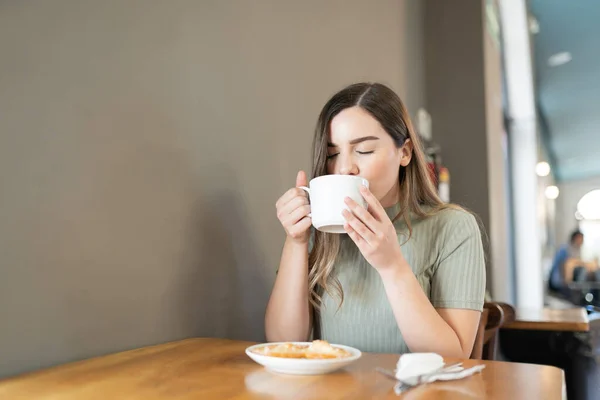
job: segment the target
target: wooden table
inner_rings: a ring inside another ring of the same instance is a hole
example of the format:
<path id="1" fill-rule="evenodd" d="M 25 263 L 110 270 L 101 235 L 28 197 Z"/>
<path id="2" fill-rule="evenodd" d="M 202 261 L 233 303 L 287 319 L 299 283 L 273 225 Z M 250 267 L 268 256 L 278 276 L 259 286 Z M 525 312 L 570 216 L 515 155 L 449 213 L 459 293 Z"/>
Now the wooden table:
<path id="1" fill-rule="evenodd" d="M 392 369 L 398 360 L 398 354 L 366 354 L 346 369 L 328 375 L 312 376 L 289 376 L 270 373 L 247 357 L 243 349 L 254 343 L 215 339 L 190 339 L 181 341 L 124 352 L 52 368 L 0 381 L 0 399 L 7 399 L 215 399 L 368 399 L 376 398 L 397 399 L 507 399 L 511 400 L 526 399 L 558 400 L 562 398 L 564 383 L 562 370 L 553 367 L 525 364 L 468 360 L 463 363 L 467 367 L 477 364 L 487 365 L 482 373 L 464 379 L 451 382 L 437 382 L 412 389 L 397 397 L 393 391 L 394 382 L 374 371 L 377 366 Z"/>
<path id="2" fill-rule="evenodd" d="M 561 309 L 552 309 L 548 308 L 538 309 L 524 309 L 520 308 L 516 310 L 516 317 L 513 322 L 503 325 L 502 329 L 536 330 L 555 331 L 585 332 L 589 331 L 589 322 L 587 313 L 585 309 L 580 307 L 575 308 Z"/>

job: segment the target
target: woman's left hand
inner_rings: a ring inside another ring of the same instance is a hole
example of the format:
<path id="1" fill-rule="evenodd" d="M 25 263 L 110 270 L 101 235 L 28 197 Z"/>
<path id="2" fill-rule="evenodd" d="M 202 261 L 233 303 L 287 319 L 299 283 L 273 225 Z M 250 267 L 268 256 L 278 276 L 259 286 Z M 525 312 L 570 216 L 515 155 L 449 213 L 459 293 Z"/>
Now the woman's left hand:
<path id="1" fill-rule="evenodd" d="M 362 254 L 369 263 L 380 272 L 388 271 L 399 267 L 404 263 L 404 259 L 394 225 L 387 215 L 385 210 L 373 194 L 366 187 L 361 186 L 361 192 L 368 205 L 368 211 L 350 198 L 346 198 L 346 203 L 351 211 L 344 210 L 343 213 L 346 223 L 344 227 L 347 233 L 357 246 Z"/>

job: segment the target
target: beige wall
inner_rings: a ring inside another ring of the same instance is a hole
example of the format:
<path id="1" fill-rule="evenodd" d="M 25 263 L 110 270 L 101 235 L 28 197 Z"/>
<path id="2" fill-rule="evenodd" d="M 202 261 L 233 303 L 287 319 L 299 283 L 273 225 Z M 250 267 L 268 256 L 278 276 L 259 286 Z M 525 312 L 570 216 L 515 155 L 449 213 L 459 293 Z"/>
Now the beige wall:
<path id="1" fill-rule="evenodd" d="M 489 228 L 488 178 L 486 120 L 484 37 L 483 3 L 479 0 L 452 2 L 429 0 L 426 3 L 425 18 L 426 62 L 426 82 L 427 104 L 432 117 L 433 140 L 441 145 L 442 162 L 449 168 L 451 183 L 450 193 L 452 201 L 468 207 L 480 216 L 486 228 Z"/>
<path id="2" fill-rule="evenodd" d="M 426 76 L 426 87 L 427 105 L 432 118 L 433 141 L 440 145 L 443 164 L 448 167 L 450 174 L 450 193 L 451 201 L 467 207 L 480 217 L 486 231 L 490 233 L 490 211 L 489 204 L 486 103 L 486 87 L 485 72 L 483 2 L 479 0 L 454 2 L 427 0 L 425 10 Z M 490 275 L 488 270 L 488 285 Z"/>
<path id="3" fill-rule="evenodd" d="M 308 168 L 312 129 L 321 106 L 334 91 L 357 80 L 381 80 L 399 91 L 413 112 L 424 103 L 421 44 L 422 13 L 419 1 L 163 1 L 38 0 L 0 3 L 0 325 L 0 376 L 120 350 L 192 336 L 214 336 L 259 340 L 263 339 L 263 317 L 284 237 L 273 211 L 276 198 L 292 184 L 298 168 Z"/>
<path id="4" fill-rule="evenodd" d="M 432 117 L 433 141 L 440 145 L 443 164 L 449 168 L 451 201 L 467 207 L 478 215 L 486 232 L 487 274 L 487 287 L 496 300 L 512 302 L 512 275 L 510 269 L 509 219 L 507 177 L 507 159 L 502 106 L 502 63 L 500 51 L 487 26 L 486 11 L 486 2 L 482 0 L 446 1 L 429 0 L 425 4 L 426 84 L 427 105 Z"/>

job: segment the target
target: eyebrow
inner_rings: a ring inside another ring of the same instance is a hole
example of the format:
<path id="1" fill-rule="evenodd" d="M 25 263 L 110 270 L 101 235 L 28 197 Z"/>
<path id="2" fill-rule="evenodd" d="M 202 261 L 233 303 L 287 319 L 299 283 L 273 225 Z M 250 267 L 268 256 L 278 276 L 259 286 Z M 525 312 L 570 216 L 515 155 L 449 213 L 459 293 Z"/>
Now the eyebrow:
<path id="1" fill-rule="evenodd" d="M 374 136 L 367 136 L 355 139 L 354 139 L 349 142 L 349 144 L 353 145 L 356 144 L 371 140 L 379 140 L 379 138 Z M 335 144 L 330 142 L 328 142 L 327 146 L 330 147 L 339 147 Z"/>

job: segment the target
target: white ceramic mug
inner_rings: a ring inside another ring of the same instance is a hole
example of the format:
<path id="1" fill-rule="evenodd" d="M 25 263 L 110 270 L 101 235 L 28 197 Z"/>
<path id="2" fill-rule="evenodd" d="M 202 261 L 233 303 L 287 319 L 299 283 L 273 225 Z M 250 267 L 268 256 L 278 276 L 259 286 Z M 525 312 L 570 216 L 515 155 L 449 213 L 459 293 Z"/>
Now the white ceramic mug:
<path id="1" fill-rule="evenodd" d="M 360 192 L 360 186 L 369 187 L 369 182 L 365 179 L 357 176 L 345 175 L 324 175 L 311 180 L 308 187 L 299 187 L 308 193 L 310 198 L 312 223 L 315 228 L 323 232 L 332 233 L 345 233 L 344 226 L 346 221 L 342 213 L 344 209 L 349 209 L 345 203 L 345 198 L 349 197 L 366 209 L 368 205 Z"/>

